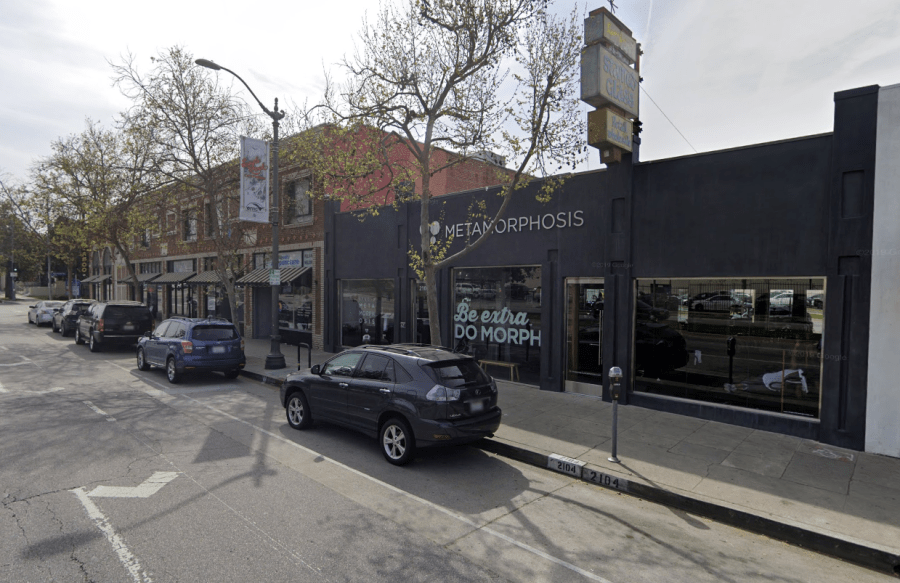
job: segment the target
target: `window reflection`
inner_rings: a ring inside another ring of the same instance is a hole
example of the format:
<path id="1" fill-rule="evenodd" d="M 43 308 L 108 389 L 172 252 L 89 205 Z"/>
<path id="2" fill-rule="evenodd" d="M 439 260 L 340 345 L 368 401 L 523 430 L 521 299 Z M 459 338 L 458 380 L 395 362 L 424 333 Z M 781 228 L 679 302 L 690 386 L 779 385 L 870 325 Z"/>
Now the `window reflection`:
<path id="1" fill-rule="evenodd" d="M 390 344 L 394 342 L 394 281 L 389 279 L 378 280 L 342 280 L 341 285 L 342 294 L 341 315 L 342 345 L 347 346 L 358 346 L 364 344 Z"/>
<path id="2" fill-rule="evenodd" d="M 821 345 L 824 318 L 824 278 L 806 279 L 704 279 L 638 280 L 635 313 L 634 390 L 638 391 L 818 418 L 822 356 Z"/>

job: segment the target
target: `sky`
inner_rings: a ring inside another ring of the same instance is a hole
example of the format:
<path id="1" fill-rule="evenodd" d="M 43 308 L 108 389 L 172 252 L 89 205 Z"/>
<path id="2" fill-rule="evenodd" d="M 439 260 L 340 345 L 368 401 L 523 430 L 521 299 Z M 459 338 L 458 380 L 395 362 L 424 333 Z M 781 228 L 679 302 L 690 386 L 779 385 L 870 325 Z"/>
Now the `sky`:
<path id="1" fill-rule="evenodd" d="M 640 116 L 643 126 L 640 160 L 648 161 L 827 132 L 832 130 L 834 92 L 863 86 L 900 84 L 900 0 L 858 0 L 852 3 L 833 0 L 615 0 L 615 13 L 642 45 Z M 109 127 L 128 103 L 112 84 L 110 62 L 120 62 L 127 53 L 135 54 L 140 70 L 150 70 L 150 56 L 178 44 L 198 58 L 208 58 L 240 74 L 269 108 L 277 96 L 281 104 L 319 101 L 327 72 L 340 79 L 339 60 L 351 54 L 366 11 L 374 21 L 378 1 L 246 3 L 233 1 L 159 0 L 137 3 L 103 0 L 0 0 L 0 173 L 24 183 L 29 169 L 49 154 L 52 141 L 83 131 L 86 117 Z M 554 10 L 565 15 L 575 9 L 580 17 L 610 2 L 556 0 Z M 601 167 L 596 149 L 581 170 Z"/>

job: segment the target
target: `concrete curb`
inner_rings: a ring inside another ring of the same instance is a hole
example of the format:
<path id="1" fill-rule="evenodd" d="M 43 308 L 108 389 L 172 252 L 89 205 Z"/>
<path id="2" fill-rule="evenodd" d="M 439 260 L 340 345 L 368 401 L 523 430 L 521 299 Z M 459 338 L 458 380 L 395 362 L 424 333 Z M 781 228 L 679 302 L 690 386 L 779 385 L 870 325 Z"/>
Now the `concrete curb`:
<path id="1" fill-rule="evenodd" d="M 282 385 L 283 380 L 278 378 L 246 370 L 241 370 L 240 375 L 266 384 L 271 385 L 278 387 Z"/>
<path id="2" fill-rule="evenodd" d="M 596 477 L 606 477 L 605 472 L 585 469 L 585 464 L 576 460 L 538 453 L 515 445 L 490 439 L 482 439 L 472 445 L 486 451 L 539 467 L 574 476 L 586 482 L 711 519 L 721 523 L 785 542 L 805 549 L 842 560 L 895 577 L 900 577 L 900 555 L 895 554 L 760 516 L 703 500 L 693 498 L 642 483 L 613 479 L 613 482 L 620 482 L 620 487 L 611 486 Z M 568 469 L 556 469 L 561 462 Z"/>

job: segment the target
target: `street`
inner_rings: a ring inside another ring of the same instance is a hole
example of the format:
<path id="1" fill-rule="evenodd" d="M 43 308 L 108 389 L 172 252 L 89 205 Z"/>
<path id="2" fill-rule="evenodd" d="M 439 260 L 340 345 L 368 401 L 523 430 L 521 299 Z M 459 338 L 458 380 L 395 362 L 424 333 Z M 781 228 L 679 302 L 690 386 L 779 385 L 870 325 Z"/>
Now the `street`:
<path id="1" fill-rule="evenodd" d="M 240 378 L 231 381 L 219 374 L 189 376 L 179 385 L 169 385 L 162 370 L 138 371 L 131 347 L 92 352 L 72 340 L 26 323 L 27 301 L 0 303 L 0 548 L 0 582 L 377 581 L 589 581 L 608 582 L 883 581 L 884 575 L 469 447 L 421 451 L 408 467 L 387 465 L 373 440 L 324 423 L 302 433 L 288 427 L 275 387 Z"/>

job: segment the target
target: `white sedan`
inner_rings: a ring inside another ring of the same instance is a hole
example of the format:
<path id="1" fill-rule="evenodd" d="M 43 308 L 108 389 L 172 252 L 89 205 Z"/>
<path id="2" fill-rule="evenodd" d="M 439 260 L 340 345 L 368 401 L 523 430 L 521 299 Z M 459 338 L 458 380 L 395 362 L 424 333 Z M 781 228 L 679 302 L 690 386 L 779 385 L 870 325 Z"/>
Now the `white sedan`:
<path id="1" fill-rule="evenodd" d="M 55 309 L 61 307 L 64 302 L 60 301 L 42 301 L 29 307 L 28 314 L 28 322 L 39 326 L 45 324 L 51 324 L 54 312 Z"/>

